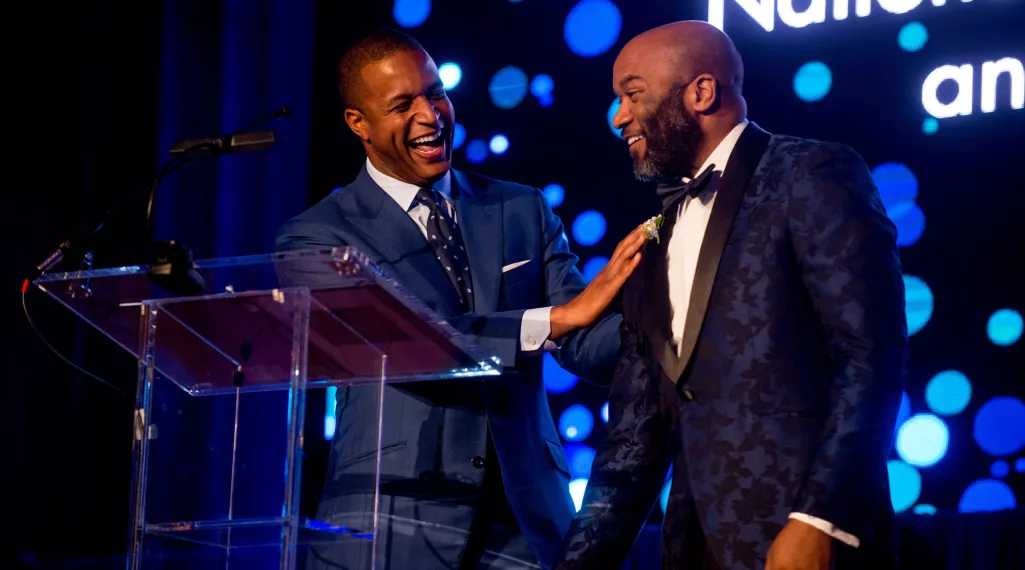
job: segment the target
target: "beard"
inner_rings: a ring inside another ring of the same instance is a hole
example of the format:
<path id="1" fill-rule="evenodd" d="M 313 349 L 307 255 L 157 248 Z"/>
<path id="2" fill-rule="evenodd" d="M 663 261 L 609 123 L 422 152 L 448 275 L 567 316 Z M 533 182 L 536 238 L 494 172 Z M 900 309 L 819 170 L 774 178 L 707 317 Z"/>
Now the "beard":
<path id="1" fill-rule="evenodd" d="M 693 176 L 694 162 L 704 136 L 695 118 L 685 107 L 678 90 L 673 89 L 660 101 L 653 114 L 640 122 L 646 142 L 646 153 L 635 161 L 634 168 L 635 177 L 642 182 L 649 182 Z"/>

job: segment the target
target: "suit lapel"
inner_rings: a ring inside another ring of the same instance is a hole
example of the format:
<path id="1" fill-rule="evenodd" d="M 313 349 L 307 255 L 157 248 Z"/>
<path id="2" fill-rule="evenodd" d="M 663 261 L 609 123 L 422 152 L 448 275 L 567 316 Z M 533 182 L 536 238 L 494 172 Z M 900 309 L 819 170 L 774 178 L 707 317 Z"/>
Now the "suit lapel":
<path id="1" fill-rule="evenodd" d="M 453 193 L 457 215 L 457 223 L 466 246 L 470 262 L 471 276 L 474 287 L 474 312 L 485 314 L 496 311 L 503 258 L 503 208 L 500 196 L 488 196 L 484 189 L 475 186 L 466 174 L 452 169 Z"/>
<path id="2" fill-rule="evenodd" d="M 408 286 L 416 279 L 421 279 L 427 287 L 434 289 L 440 298 L 447 306 L 449 314 L 456 315 L 461 313 L 459 299 L 442 266 L 428 244 L 416 222 L 374 182 L 364 167 L 357 179 L 344 190 L 348 203 L 342 206 L 349 212 L 346 218 L 362 235 L 363 240 L 380 255 L 381 259 L 391 264 L 400 275 L 393 276 Z"/>
<path id="3" fill-rule="evenodd" d="M 747 187 L 768 146 L 770 135 L 752 122 L 742 133 L 723 171 L 723 176 L 717 189 L 715 200 L 699 253 L 678 360 L 670 375 L 673 381 L 678 381 L 690 360 L 697 342 L 707 309 L 723 250 Z"/>
<path id="4" fill-rule="evenodd" d="M 677 220 L 675 213 L 669 214 L 662 212 L 666 219 L 659 232 L 660 236 L 658 243 L 649 243 L 644 254 L 643 276 L 645 301 L 639 302 L 639 307 L 648 307 L 641 310 L 641 328 L 649 340 L 655 355 L 666 374 L 678 367 L 678 356 L 672 342 L 671 319 L 666 317 L 671 311 L 671 301 L 669 296 L 667 248 Z"/>

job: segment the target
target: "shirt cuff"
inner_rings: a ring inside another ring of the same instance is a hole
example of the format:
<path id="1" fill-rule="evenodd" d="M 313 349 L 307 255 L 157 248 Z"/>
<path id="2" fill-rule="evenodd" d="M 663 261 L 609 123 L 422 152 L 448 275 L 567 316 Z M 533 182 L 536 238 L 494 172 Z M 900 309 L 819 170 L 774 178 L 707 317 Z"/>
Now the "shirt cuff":
<path id="1" fill-rule="evenodd" d="M 810 525 L 829 535 L 833 538 L 842 542 L 857 549 L 860 545 L 860 540 L 855 536 L 839 529 L 831 523 L 825 520 L 802 513 L 790 513 L 789 518 L 797 520 Z"/>
<path id="2" fill-rule="evenodd" d="M 546 307 L 527 310 L 522 315 L 520 335 L 520 344 L 521 352 L 535 352 L 540 351 L 549 352 L 557 349 L 558 345 L 549 339 L 551 332 L 550 316 L 552 307 Z"/>

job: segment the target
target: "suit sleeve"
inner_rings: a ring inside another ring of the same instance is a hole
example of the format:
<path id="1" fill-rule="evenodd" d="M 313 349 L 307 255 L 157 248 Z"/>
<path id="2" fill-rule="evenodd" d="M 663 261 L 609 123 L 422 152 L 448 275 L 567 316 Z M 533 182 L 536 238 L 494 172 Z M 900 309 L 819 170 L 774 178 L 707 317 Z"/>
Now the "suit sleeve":
<path id="1" fill-rule="evenodd" d="M 831 403 L 816 455 L 797 496 L 793 511 L 828 521 L 841 530 L 859 537 L 870 536 L 872 513 L 882 499 L 877 486 L 886 480 L 885 463 L 891 448 L 893 429 L 905 376 L 908 349 L 904 288 L 894 226 L 888 218 L 865 163 L 852 149 L 842 145 L 826 145 L 812 152 L 798 169 L 789 202 L 789 221 L 791 237 L 802 278 L 819 319 L 834 370 L 830 386 Z"/>
<path id="2" fill-rule="evenodd" d="M 581 508 L 571 523 L 556 570 L 580 570 L 620 568 L 654 505 L 665 480 L 669 464 L 667 443 L 670 415 L 661 403 L 657 382 L 650 377 L 640 342 L 639 332 L 625 319 L 621 325 L 622 343 L 610 390 L 609 407 L 609 434 L 598 448 Z"/>
<path id="3" fill-rule="evenodd" d="M 566 371 L 596 383 L 606 385 L 610 382 L 618 348 L 620 316 L 609 312 L 593 325 L 575 332 L 562 339 L 561 345 L 553 352 L 553 356 Z M 577 296 L 588 284 L 576 267 L 579 258 L 570 251 L 562 223 L 553 212 L 542 194 L 535 190 L 533 198 L 538 203 L 542 244 L 545 306 L 563 305 Z M 456 320 L 455 327 L 465 333 L 476 336 L 481 347 L 489 350 L 508 364 L 529 356 L 540 356 L 545 353 L 540 350 L 525 354 L 521 349 L 521 328 L 525 311 L 518 310 L 486 314 L 467 314 Z"/>

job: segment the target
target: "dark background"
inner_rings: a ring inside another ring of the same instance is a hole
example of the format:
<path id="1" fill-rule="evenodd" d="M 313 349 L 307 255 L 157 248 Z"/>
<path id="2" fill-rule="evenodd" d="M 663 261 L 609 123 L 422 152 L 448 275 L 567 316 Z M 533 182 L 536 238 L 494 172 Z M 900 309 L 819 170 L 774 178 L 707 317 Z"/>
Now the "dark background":
<path id="1" fill-rule="evenodd" d="M 5 313 L 6 370 L 0 403 L 3 484 L 0 568 L 123 554 L 127 536 L 132 400 L 80 375 L 51 356 L 24 322 L 18 292 L 25 273 L 74 229 L 149 182 L 172 140 L 223 133 L 285 104 L 296 108 L 296 117 L 277 126 L 282 144 L 269 153 L 230 157 L 197 166 L 163 187 L 157 207 L 157 235 L 185 240 L 200 258 L 266 252 L 279 223 L 353 178 L 363 160 L 357 142 L 343 130 L 335 96 L 333 62 L 339 47 L 366 26 L 394 26 L 391 2 L 182 1 L 21 4 L 7 8 L 3 23 L 5 178 L 4 238 L 9 255 L 0 289 Z M 888 14 L 874 4 L 872 16 L 791 29 L 780 23 L 768 34 L 729 3 L 725 26 L 746 60 L 749 116 L 766 130 L 848 143 L 872 166 L 892 161 L 908 165 L 919 181 L 917 203 L 927 217 L 922 239 L 901 251 L 906 273 L 926 280 L 936 301 L 932 320 L 913 338 L 908 393 L 914 413 L 927 412 L 923 387 L 940 370 L 959 369 L 972 380 L 973 396 L 965 412 L 945 419 L 951 432 L 949 452 L 939 464 L 924 469 L 921 502 L 953 510 L 969 482 L 988 477 L 992 459 L 973 443 L 972 422 L 979 405 L 995 395 L 1025 396 L 1025 342 L 998 348 L 986 338 L 986 321 L 1000 307 L 1025 311 L 1025 234 L 1019 220 L 1025 208 L 1020 166 L 1025 156 L 1025 110 L 1011 110 L 1003 82 L 994 114 L 978 111 L 980 63 L 1008 56 L 1025 59 L 1025 7 L 1018 2 L 953 2 L 938 7 L 925 3 L 905 15 Z M 609 231 L 594 248 L 572 244 L 582 261 L 611 252 L 620 237 L 655 210 L 650 191 L 632 180 L 628 155 L 606 125 L 614 54 L 634 34 L 672 20 L 706 17 L 704 3 L 619 2 L 624 27 L 615 46 L 604 55 L 584 59 L 569 51 L 561 35 L 570 0 L 478 1 L 436 0 L 428 21 L 412 31 L 439 62 L 459 62 L 464 80 L 449 94 L 471 138 L 503 133 L 512 141 L 509 151 L 472 168 L 485 174 L 539 186 L 557 182 L 566 188 L 566 201 L 555 210 L 567 225 L 585 208 L 605 213 Z M 35 320 L 55 346 L 79 364 L 131 392 L 136 363 L 32 290 L 27 300 Z M 974 114 L 942 120 L 936 135 L 922 133 L 921 85 L 929 70 L 947 63 L 975 65 Z M 507 64 L 555 78 L 554 105 L 543 109 L 531 95 L 513 110 L 498 110 L 487 97 L 491 74 Z M 111 225 L 96 246 L 97 266 L 137 262 L 146 255 L 143 209 L 136 205 Z M 793 95 L 792 80 L 797 67 L 814 58 L 833 69 L 833 88 L 822 101 L 807 104 Z M 321 473 L 325 443 L 318 439 L 323 395 L 309 403 L 309 473 Z M 555 417 L 570 403 L 581 402 L 597 412 L 605 392 L 583 383 L 550 399 Z M 924 50 L 903 53 L 895 41 L 900 26 L 917 19 L 930 31 Z M 1005 482 L 1025 500 L 1025 475 L 1012 469 Z M 594 446 L 604 434 L 600 420 L 587 444 Z M 456 167 L 469 166 L 457 150 Z"/>

